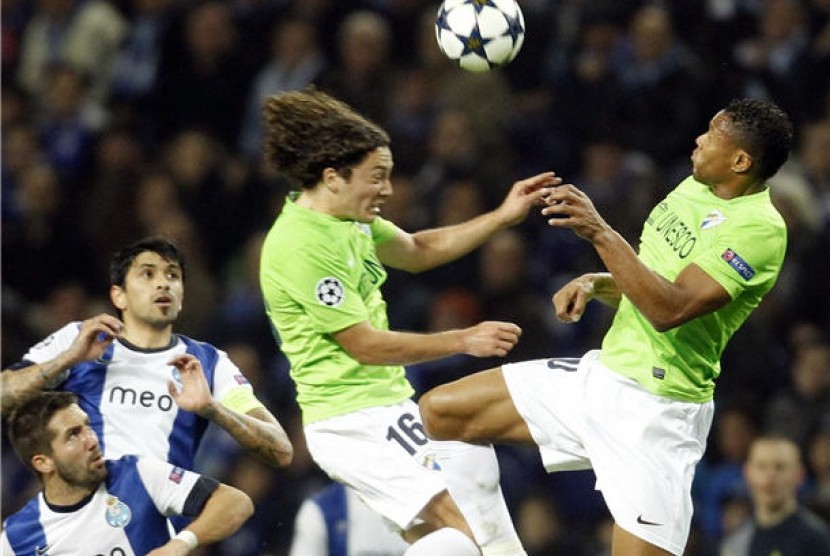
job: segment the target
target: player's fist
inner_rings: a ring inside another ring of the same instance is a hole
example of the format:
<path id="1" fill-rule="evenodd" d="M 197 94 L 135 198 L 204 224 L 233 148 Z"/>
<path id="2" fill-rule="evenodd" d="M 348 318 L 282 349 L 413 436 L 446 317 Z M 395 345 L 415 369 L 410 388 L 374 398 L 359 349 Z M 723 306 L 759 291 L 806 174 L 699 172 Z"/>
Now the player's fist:
<path id="1" fill-rule="evenodd" d="M 494 321 L 486 321 L 464 330 L 464 342 L 465 346 L 464 353 L 478 357 L 486 357 L 493 356 L 504 357 L 517 343 L 521 334 L 521 329 L 513 323 Z"/>

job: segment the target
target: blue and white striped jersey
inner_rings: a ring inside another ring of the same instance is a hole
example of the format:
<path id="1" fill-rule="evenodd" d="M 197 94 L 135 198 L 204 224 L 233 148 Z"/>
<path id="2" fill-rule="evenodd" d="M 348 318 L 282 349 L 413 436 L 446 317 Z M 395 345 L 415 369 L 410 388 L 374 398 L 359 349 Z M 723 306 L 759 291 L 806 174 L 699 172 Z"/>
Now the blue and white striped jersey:
<path id="1" fill-rule="evenodd" d="M 156 458 L 192 470 L 194 457 L 209 421 L 193 413 L 180 410 L 168 392 L 168 380 L 178 381 L 178 370 L 166 363 L 175 356 L 188 352 L 200 360 L 214 399 L 219 401 L 238 388 L 252 389 L 250 383 L 224 352 L 209 344 L 196 341 L 182 335 L 174 335 L 170 347 L 150 350 L 138 348 L 117 338 L 100 360 L 81 363 L 69 369 L 54 388 L 74 392 L 79 398 L 79 405 L 89 416 L 91 424 L 98 436 L 104 456 L 109 460 L 129 454 Z M 81 323 L 74 322 L 65 326 L 29 350 L 24 357 L 25 362 L 42 363 L 51 360 L 67 349 L 78 335 Z"/>
<path id="2" fill-rule="evenodd" d="M 20 510 L 6 519 L 0 542 L 0 556 L 85 556 L 89 555 L 124 556 L 143 555 L 171 539 L 165 515 L 182 514 L 186 506 L 197 505 L 199 513 L 210 492 L 196 493 L 204 498 L 194 502 L 191 495 L 201 475 L 155 459 L 126 456 L 118 460 L 106 462 L 108 476 L 90 497 L 73 506 L 51 506 L 40 492 Z"/>

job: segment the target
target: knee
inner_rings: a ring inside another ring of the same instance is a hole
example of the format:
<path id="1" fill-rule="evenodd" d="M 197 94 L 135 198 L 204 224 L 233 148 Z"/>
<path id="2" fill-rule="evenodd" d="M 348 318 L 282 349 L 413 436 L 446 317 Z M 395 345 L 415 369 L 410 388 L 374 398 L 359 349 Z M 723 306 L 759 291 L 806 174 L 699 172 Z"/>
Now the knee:
<path id="1" fill-rule="evenodd" d="M 442 387 L 438 387 L 422 395 L 419 401 L 419 405 L 422 422 L 426 432 L 431 438 L 438 440 L 447 440 L 453 438 L 453 432 L 450 425 L 451 421 L 449 411 L 452 403 L 451 396 L 442 391 Z"/>

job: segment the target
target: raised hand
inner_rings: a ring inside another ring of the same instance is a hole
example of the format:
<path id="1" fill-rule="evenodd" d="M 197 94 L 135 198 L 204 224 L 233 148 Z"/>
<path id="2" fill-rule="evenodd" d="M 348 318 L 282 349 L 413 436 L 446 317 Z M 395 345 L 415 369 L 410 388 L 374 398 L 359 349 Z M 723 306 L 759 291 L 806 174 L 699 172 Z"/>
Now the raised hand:
<path id="1" fill-rule="evenodd" d="M 562 179 L 558 177 L 552 172 L 544 172 L 523 180 L 515 182 L 502 203 L 497 210 L 507 225 L 515 225 L 525 219 L 532 207 L 541 203 L 545 197 L 551 193 L 552 188 L 562 183 Z"/>
<path id="2" fill-rule="evenodd" d="M 546 207 L 541 210 L 542 214 L 549 217 L 548 224 L 553 227 L 564 227 L 571 228 L 580 237 L 592 243 L 602 233 L 611 229 L 595 208 L 590 198 L 583 192 L 571 184 L 566 184 L 555 188 L 545 197 Z"/>
<path id="3" fill-rule="evenodd" d="M 121 332 L 123 324 L 119 319 L 111 315 L 103 313 L 83 321 L 78 335 L 65 353 L 71 365 L 100 358 L 115 339 Z"/>
<path id="4" fill-rule="evenodd" d="M 581 277 L 570 281 L 557 291 L 552 297 L 556 318 L 562 322 L 569 323 L 578 322 L 584 312 L 588 302 L 593 298 L 594 292 L 593 284 L 589 281 L 585 280 Z"/>
<path id="5" fill-rule="evenodd" d="M 172 359 L 167 363 L 176 367 L 180 373 L 181 385 L 180 390 L 173 381 L 168 381 L 168 390 L 171 396 L 180 408 L 207 417 L 212 408 L 213 400 L 208 383 L 201 364 L 197 358 L 189 354 L 183 354 Z"/>

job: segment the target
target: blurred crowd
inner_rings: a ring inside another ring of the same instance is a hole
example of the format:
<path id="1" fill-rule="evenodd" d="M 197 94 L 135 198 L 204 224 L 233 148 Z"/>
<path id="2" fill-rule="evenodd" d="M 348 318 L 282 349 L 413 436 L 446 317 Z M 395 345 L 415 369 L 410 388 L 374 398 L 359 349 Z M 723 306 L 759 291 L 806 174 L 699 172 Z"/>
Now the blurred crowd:
<path id="1" fill-rule="evenodd" d="M 165 233 L 182 247 L 188 262 L 185 309 L 175 330 L 225 349 L 287 429 L 297 448 L 294 464 L 278 472 L 262 467 L 221 434 L 208 434 L 198 468 L 244 490 L 256 500 L 256 514 L 238 534 L 205 554 L 251 556 L 286 554 L 298 505 L 328 481 L 305 453 L 293 387 L 265 317 L 257 282 L 260 244 L 285 197 L 285 184 L 262 162 L 260 107 L 265 96 L 313 84 L 334 94 L 386 128 L 393 140 L 395 194 L 383 214 L 408 231 L 459 222 L 496 206 L 514 180 L 550 168 L 588 193 L 608 222 L 634 244 L 650 207 L 690 171 L 689 155 L 712 115 L 732 97 L 771 98 L 787 111 L 797 126 L 797 146 L 785 168 L 772 181 L 772 194 L 789 227 L 789 252 L 777 286 L 728 346 L 717 391 L 715 425 L 695 483 L 696 515 L 688 555 L 707 556 L 749 513 L 741 466 L 752 438 L 764 431 L 783 431 L 799 441 L 809 472 L 802 500 L 830 522 L 830 0 L 688 0 L 681 2 L 629 0 L 521 0 L 527 35 L 522 51 L 506 69 L 482 74 L 463 73 L 441 54 L 434 38 L 435 0 L 3 0 L 2 15 L 2 364 L 16 363 L 29 347 L 67 322 L 108 310 L 108 262 L 113 250 L 140 236 Z M 469 325 L 483 318 L 515 321 L 525 332 L 508 360 L 579 355 L 598 344 L 612 314 L 596 306 L 575 326 L 555 322 L 549 300 L 556 288 L 575 275 L 602 268 L 591 247 L 570 232 L 551 230 L 538 215 L 454 264 L 417 276 L 392 271 L 384 288 L 393 329 L 436 330 Z M 529 555 L 599 556 L 608 553 L 611 522 L 589 472 L 545 475 L 533 450 L 499 448 L 505 494 Z M 418 391 L 501 362 L 458 357 L 409 367 L 410 378 Z M 9 449 L 3 449 L 3 517 L 18 509 L 35 486 Z"/>

